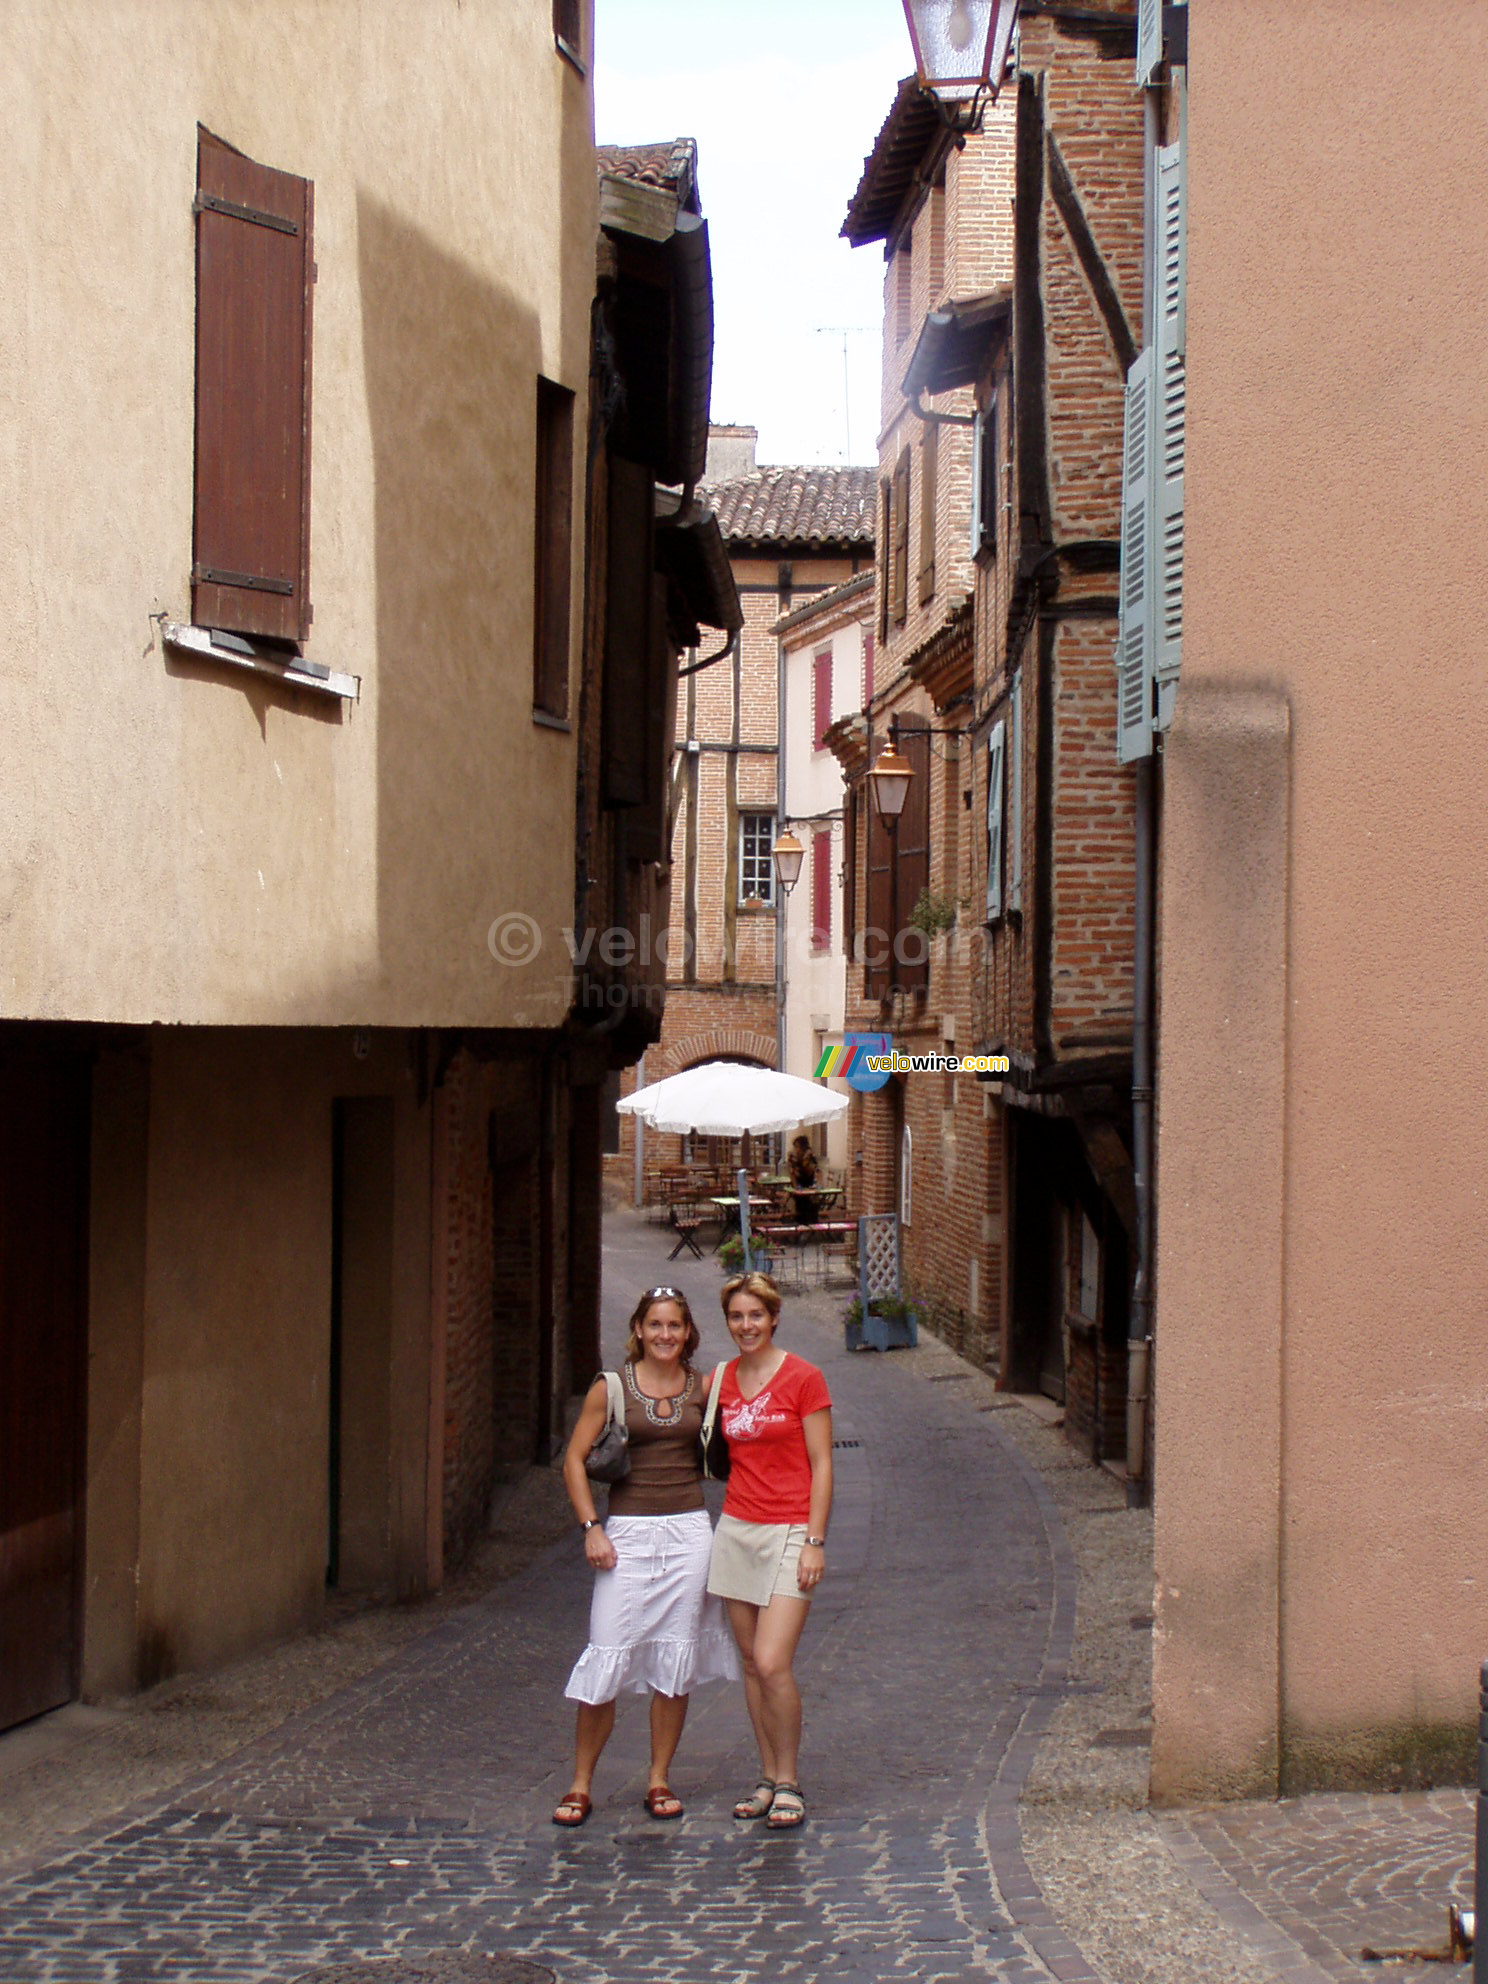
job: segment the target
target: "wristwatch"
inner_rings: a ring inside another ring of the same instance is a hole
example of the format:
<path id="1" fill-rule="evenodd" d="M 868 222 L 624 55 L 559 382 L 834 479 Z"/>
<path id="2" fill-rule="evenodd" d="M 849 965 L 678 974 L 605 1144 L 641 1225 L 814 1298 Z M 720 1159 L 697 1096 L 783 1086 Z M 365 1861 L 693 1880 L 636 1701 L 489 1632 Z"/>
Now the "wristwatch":
<path id="1" fill-rule="evenodd" d="M 825 1549 L 826 1538 L 808 1535 L 804 1539 L 803 1547 L 808 1546 L 812 1546 Z"/>
<path id="2" fill-rule="evenodd" d="M 582 1533 L 586 1533 L 591 1529 L 601 1525 L 601 1520 L 597 1517 L 581 1522 L 579 1525 Z"/>

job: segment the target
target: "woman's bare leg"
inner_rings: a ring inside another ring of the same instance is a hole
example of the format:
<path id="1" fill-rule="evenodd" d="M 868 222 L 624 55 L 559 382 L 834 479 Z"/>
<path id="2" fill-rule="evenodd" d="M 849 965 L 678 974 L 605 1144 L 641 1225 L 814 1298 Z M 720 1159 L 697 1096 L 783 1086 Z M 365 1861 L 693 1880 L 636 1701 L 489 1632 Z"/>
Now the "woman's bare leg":
<path id="1" fill-rule="evenodd" d="M 730 1623 L 741 1657 L 746 1704 L 758 1746 L 763 1776 L 773 1781 L 776 1776 L 773 1753 L 764 1713 L 763 1696 L 754 1663 L 754 1646 L 757 1624 L 761 1616 L 761 1608 L 745 1601 L 730 1599 L 725 1601 Z"/>
<path id="2" fill-rule="evenodd" d="M 801 1729 L 801 1700 L 793 1672 L 793 1660 L 809 1609 L 809 1600 L 776 1594 L 757 1616 L 750 1655 L 746 1661 L 746 1677 L 752 1667 L 760 1702 L 760 1718 L 763 1725 L 762 1758 L 768 1753 L 767 1774 L 781 1784 L 796 1783 Z"/>
<path id="3" fill-rule="evenodd" d="M 650 1755 L 649 1784 L 651 1788 L 668 1785 L 670 1767 L 684 1727 L 689 1699 L 687 1695 L 671 1697 L 653 1690 L 650 1705 Z"/>
<path id="4" fill-rule="evenodd" d="M 615 1717 L 615 1701 L 596 1704 L 580 1703 L 577 1712 L 575 1764 L 571 1787 L 573 1791 L 590 1795 L 594 1770 L 613 1729 Z"/>

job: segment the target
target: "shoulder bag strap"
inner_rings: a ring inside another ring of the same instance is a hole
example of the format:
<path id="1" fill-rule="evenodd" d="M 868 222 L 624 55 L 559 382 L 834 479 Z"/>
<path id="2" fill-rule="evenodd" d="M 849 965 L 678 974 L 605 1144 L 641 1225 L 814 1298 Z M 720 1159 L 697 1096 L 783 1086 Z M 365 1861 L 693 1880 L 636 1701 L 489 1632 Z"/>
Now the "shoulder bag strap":
<path id="1" fill-rule="evenodd" d="M 603 1376 L 606 1384 L 607 1400 L 607 1428 L 610 1423 L 617 1422 L 623 1426 L 625 1419 L 625 1406 L 621 1380 L 616 1372 L 604 1371 Z"/>
<path id="2" fill-rule="evenodd" d="M 720 1397 L 725 1366 L 721 1362 L 715 1369 L 714 1378 L 710 1390 L 702 1431 L 702 1440 L 705 1448 L 711 1436 L 716 1419 Z"/>

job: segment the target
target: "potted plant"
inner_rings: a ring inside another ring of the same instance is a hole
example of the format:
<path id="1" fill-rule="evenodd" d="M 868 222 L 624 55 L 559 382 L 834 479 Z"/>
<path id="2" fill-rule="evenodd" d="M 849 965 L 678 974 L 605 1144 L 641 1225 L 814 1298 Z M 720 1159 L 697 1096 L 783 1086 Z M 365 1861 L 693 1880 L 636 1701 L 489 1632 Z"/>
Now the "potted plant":
<path id="1" fill-rule="evenodd" d="M 845 1314 L 845 1340 L 848 1349 L 871 1348 L 885 1350 L 896 1347 L 916 1347 L 919 1321 L 923 1312 L 921 1304 L 902 1294 L 887 1294 L 871 1298 L 866 1321 L 860 1296 L 854 1298 Z"/>
<path id="2" fill-rule="evenodd" d="M 742 1237 L 737 1234 L 730 1234 L 718 1248 L 717 1257 L 724 1275 L 731 1275 L 741 1272 L 744 1267 L 744 1251 Z"/>

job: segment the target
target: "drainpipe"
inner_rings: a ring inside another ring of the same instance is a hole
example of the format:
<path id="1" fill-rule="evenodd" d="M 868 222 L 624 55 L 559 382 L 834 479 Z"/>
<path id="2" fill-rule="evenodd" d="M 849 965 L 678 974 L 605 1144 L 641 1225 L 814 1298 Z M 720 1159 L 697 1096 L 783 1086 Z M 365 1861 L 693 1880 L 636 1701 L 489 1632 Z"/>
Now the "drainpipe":
<path id="1" fill-rule="evenodd" d="M 1153 902 L 1155 889 L 1154 760 L 1149 756 L 1136 764 L 1135 891 L 1134 912 L 1133 1139 L 1137 1256 L 1129 1319 L 1126 1443 L 1129 1505 L 1141 1506 L 1143 1491 L 1152 1322 L 1153 1204 L 1152 1165 L 1154 1117 L 1153 1050 Z"/>

